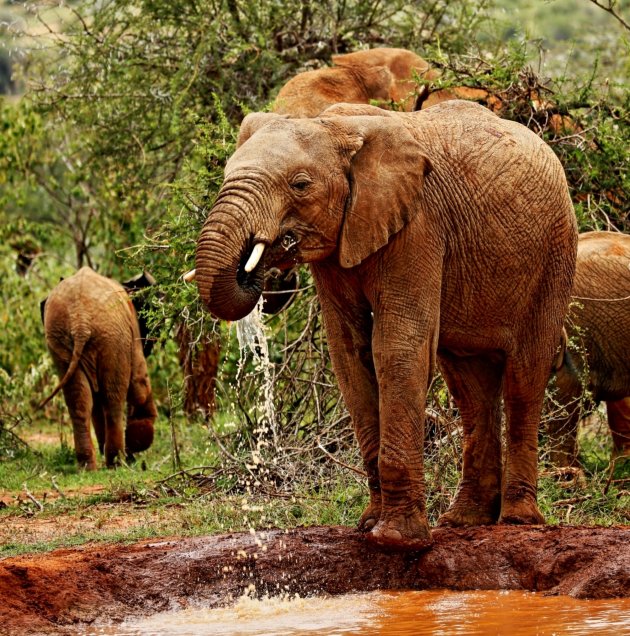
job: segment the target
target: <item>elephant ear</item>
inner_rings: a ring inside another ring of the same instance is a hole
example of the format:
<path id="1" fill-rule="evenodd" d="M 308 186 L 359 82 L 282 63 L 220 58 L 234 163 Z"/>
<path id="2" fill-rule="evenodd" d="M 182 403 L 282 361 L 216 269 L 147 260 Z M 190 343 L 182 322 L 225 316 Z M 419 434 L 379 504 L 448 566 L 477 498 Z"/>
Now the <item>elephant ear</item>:
<path id="1" fill-rule="evenodd" d="M 352 157 L 349 170 L 350 194 L 341 231 L 339 245 L 339 264 L 345 268 L 354 267 L 383 246 L 421 211 L 421 192 L 425 178 L 431 170 L 431 164 L 420 145 L 402 120 L 397 116 L 339 117 L 351 124 L 347 127 L 348 139 L 345 148 L 351 148 Z"/>
<path id="2" fill-rule="evenodd" d="M 243 120 L 240 127 L 236 148 L 238 148 L 244 143 L 256 132 L 261 128 L 271 122 L 286 118 L 287 117 L 273 113 L 265 113 L 257 112 L 248 114 Z"/>

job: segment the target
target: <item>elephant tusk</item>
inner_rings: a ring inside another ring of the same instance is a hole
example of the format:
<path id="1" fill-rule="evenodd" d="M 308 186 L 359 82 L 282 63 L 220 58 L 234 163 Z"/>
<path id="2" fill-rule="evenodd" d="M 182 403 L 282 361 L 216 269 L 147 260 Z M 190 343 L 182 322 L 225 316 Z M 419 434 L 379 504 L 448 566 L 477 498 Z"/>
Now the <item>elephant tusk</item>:
<path id="1" fill-rule="evenodd" d="M 196 276 L 196 269 L 193 269 L 188 272 L 184 274 L 183 274 L 182 278 L 184 282 L 189 283 L 195 280 Z"/>
<path id="2" fill-rule="evenodd" d="M 265 243 L 257 243 L 254 247 L 250 256 L 246 264 L 244 270 L 248 273 L 255 269 L 259 262 L 265 248 Z"/>

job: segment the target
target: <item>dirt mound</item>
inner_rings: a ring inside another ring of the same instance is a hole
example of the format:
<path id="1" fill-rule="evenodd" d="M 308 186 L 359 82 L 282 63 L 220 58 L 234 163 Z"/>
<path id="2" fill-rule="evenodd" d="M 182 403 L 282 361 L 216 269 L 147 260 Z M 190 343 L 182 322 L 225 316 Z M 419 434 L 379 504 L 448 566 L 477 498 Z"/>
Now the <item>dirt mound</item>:
<path id="1" fill-rule="evenodd" d="M 418 555 L 388 554 L 370 549 L 360 533 L 343 527 L 318 527 L 143 542 L 132 545 L 105 545 L 0 560 L 0 626 L 10 634 L 57 634 L 80 633 L 81 625 L 118 621 L 187 606 L 191 600 L 213 607 L 227 604 L 253 585 L 257 594 L 298 593 L 302 595 L 333 594 L 380 589 L 521 589 L 586 598 L 630 597 L 630 527 L 603 528 L 530 526 L 526 527 L 497 526 L 462 529 L 437 529 L 433 531 L 434 547 Z"/>

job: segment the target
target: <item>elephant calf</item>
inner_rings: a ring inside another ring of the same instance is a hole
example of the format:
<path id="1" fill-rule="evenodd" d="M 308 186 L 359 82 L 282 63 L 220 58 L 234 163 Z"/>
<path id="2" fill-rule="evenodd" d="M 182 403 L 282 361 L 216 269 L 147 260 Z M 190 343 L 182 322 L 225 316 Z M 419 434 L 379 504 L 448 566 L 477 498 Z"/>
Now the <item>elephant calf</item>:
<path id="1" fill-rule="evenodd" d="M 630 455 L 630 236 L 614 232 L 587 232 L 579 236 L 576 270 L 572 293 L 574 300 L 566 325 L 568 335 L 577 341 L 584 352 L 588 369 L 587 387 L 596 403 L 606 401 L 609 426 L 612 434 L 615 456 Z M 586 370 L 582 359 L 566 351 L 563 363 L 556 375 L 557 392 L 555 397 L 564 411 L 549 422 L 548 429 L 551 445 L 550 461 L 557 466 L 578 466 L 577 451 L 577 430 L 581 412 L 580 403 L 584 388 L 582 379 Z"/>
<path id="2" fill-rule="evenodd" d="M 47 345 L 61 379 L 54 392 L 42 403 L 42 407 L 62 389 L 72 421 L 75 447 L 79 464 L 91 471 L 97 468 L 95 453 L 90 434 L 90 420 L 92 420 L 101 453 L 104 453 L 107 466 L 111 467 L 126 453 L 127 457 L 149 448 L 153 440 L 154 430 L 153 426 L 157 413 L 153 400 L 136 312 L 126 291 L 120 284 L 96 273 L 88 267 L 83 267 L 74 275 L 61 281 L 41 305 Z M 127 426 L 124 428 L 124 407 L 127 401 Z"/>

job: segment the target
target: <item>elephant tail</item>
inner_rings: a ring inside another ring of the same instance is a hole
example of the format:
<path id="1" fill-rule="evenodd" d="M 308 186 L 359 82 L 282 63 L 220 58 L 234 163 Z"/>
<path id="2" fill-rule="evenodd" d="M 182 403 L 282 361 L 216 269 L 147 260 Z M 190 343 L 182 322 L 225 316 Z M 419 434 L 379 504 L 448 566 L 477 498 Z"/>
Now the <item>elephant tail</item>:
<path id="1" fill-rule="evenodd" d="M 37 406 L 37 410 L 44 408 L 63 388 L 75 373 L 79 365 L 83 352 L 85 346 L 89 339 L 90 335 L 89 333 L 82 333 L 75 336 L 74 341 L 74 346 L 69 366 L 64 375 L 50 395 L 46 398 Z"/>

